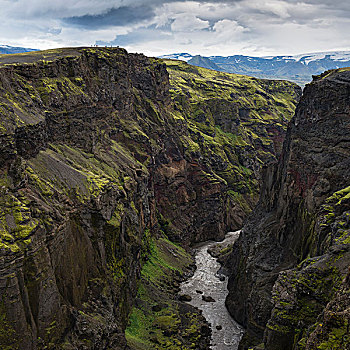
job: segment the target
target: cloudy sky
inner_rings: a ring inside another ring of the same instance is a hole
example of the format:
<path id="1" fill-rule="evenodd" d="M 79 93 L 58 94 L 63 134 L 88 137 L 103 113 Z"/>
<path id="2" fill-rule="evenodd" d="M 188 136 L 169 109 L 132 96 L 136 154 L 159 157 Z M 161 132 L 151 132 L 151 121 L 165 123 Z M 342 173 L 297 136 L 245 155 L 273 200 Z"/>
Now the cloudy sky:
<path id="1" fill-rule="evenodd" d="M 350 0 L 344 0 L 211 0 L 203 1 L 141 0 L 0 0 L 0 44 L 38 48 L 42 49 L 67 46 L 78 46 L 95 44 L 121 46 L 132 52 L 140 52 L 154 56 L 168 53 L 181 52 L 206 55 L 225 55 L 242 54 L 255 56 L 304 53 L 337 50 L 350 50 Z"/>

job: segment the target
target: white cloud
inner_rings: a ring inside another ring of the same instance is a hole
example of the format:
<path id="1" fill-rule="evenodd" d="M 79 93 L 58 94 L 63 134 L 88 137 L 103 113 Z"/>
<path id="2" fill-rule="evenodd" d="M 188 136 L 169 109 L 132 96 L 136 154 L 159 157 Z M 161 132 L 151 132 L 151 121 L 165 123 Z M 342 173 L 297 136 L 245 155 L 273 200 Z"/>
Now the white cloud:
<path id="1" fill-rule="evenodd" d="M 0 0 L 0 44 L 42 48 L 77 45 L 90 45 L 98 41 L 112 42 L 116 37 L 123 36 L 123 45 L 132 51 L 144 52 L 151 55 L 155 55 L 177 51 L 186 51 L 206 55 L 217 54 L 228 55 L 237 53 L 256 55 L 292 54 L 308 51 L 342 50 L 350 50 L 350 38 L 346 35 L 350 30 L 350 2 L 343 0 L 237 0 L 225 1 L 215 0 L 181 1 L 163 0 Z M 133 22 L 125 21 L 125 25 L 118 26 L 118 20 L 114 20 L 114 13 L 109 13 L 112 8 L 117 9 L 122 7 L 129 10 L 129 15 L 134 15 Z M 93 30 L 88 16 L 109 14 L 109 25 L 102 28 L 103 18 L 96 22 Z M 85 17 L 77 24 L 73 21 L 63 21 L 64 17 Z M 133 9 L 142 6 L 149 10 L 144 16 Z"/>
<path id="2" fill-rule="evenodd" d="M 239 25 L 237 21 L 233 20 L 224 19 L 224 20 L 217 21 L 213 27 L 213 29 L 218 35 L 222 36 L 222 35 L 230 37 L 231 36 L 235 36 L 246 31 L 248 31 L 247 29 L 240 25 Z"/>
<path id="3" fill-rule="evenodd" d="M 205 29 L 209 27 L 209 22 L 200 19 L 194 15 L 192 14 L 181 13 L 174 16 L 173 19 L 174 20 L 171 25 L 171 30 L 174 32 L 191 32 Z"/>

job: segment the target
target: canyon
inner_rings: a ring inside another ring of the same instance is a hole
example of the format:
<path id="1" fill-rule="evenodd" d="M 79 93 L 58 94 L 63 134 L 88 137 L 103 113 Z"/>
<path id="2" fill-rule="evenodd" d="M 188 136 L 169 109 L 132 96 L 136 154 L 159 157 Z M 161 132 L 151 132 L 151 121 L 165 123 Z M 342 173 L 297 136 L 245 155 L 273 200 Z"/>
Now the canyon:
<path id="1" fill-rule="evenodd" d="M 213 71 L 172 60 L 162 60 L 129 53 L 120 48 L 67 48 L 0 56 L 0 202 L 0 344 L 2 349 L 209 349 L 212 330 L 201 311 L 178 298 L 181 284 L 195 273 L 192 245 L 209 240 L 223 240 L 227 232 L 244 228 L 237 242 L 222 249 L 217 255 L 229 275 L 227 309 L 247 330 L 239 347 L 262 349 L 315 349 L 331 341 L 340 349 L 349 342 L 345 336 L 348 322 L 348 269 L 349 138 L 349 70 L 341 69 L 316 77 L 305 89 L 301 99 L 301 90 L 296 84 L 285 81 L 267 80 Z"/>

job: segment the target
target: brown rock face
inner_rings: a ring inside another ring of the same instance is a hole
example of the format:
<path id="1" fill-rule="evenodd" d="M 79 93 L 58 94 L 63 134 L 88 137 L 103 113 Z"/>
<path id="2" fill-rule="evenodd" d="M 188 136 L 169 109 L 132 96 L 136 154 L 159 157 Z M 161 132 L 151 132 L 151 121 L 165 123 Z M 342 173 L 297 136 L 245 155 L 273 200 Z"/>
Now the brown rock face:
<path id="1" fill-rule="evenodd" d="M 223 239 L 228 225 L 225 215 L 226 209 L 226 204 L 225 185 L 219 182 L 215 182 L 203 175 L 203 170 L 198 163 L 191 163 L 183 160 L 177 161 L 172 160 L 169 164 L 160 166 L 155 176 L 155 193 L 158 208 L 164 216 L 170 219 L 172 224 L 168 232 L 173 239 L 190 242 L 199 242 L 211 239 Z"/>
<path id="2" fill-rule="evenodd" d="M 233 269 L 229 282 L 229 295 L 227 299 L 227 306 L 234 317 L 247 327 L 247 333 L 241 344 L 241 349 L 264 342 L 267 349 L 296 349 L 313 348 L 308 338 L 319 316 L 330 300 L 340 298 L 339 282 L 346 274 L 350 260 L 349 249 L 349 222 L 348 218 L 350 151 L 350 70 L 339 70 L 330 72 L 316 79 L 304 89 L 304 93 L 288 131 L 281 159 L 278 164 L 265 170 L 262 192 L 258 206 L 251 215 L 233 252 L 229 265 Z M 338 328 L 342 328 L 340 319 Z"/>

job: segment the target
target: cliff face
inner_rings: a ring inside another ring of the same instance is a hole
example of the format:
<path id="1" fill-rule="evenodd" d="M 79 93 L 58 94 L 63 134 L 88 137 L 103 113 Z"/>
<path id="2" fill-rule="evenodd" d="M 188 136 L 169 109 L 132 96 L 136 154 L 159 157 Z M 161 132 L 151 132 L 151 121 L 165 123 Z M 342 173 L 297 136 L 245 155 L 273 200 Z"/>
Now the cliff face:
<path id="1" fill-rule="evenodd" d="M 84 349 L 124 349 L 126 345 L 124 334 L 141 275 L 147 281 L 147 261 L 152 261 L 155 249 L 171 256 L 177 252 L 168 242 L 154 248 L 154 241 L 166 234 L 187 244 L 211 238 L 222 238 L 226 231 L 238 226 L 255 200 L 258 185 L 256 176 L 249 188 L 255 188 L 245 197 L 237 196 L 238 190 L 244 187 L 244 177 L 252 174 L 257 164 L 244 165 L 236 149 L 226 150 L 234 128 L 227 130 L 212 122 L 209 126 L 203 121 L 192 122 L 186 114 L 177 109 L 183 105 L 186 112 L 191 104 L 181 95 L 181 103 L 174 102 L 179 95 L 171 95 L 167 67 L 159 61 L 139 55 L 131 55 L 120 49 L 98 49 L 82 48 L 55 50 L 10 56 L 0 56 L 0 203 L 0 343 L 3 349 L 38 349 L 45 348 Z M 299 93 L 293 84 L 283 82 L 276 91 L 270 91 L 265 81 L 260 87 L 265 95 L 259 102 L 271 116 L 280 109 L 291 115 Z M 272 139 L 276 131 L 265 137 L 269 146 L 267 155 L 264 147 L 254 149 L 253 142 L 247 141 L 237 147 L 272 158 L 276 155 Z M 274 100 L 283 89 L 296 92 L 282 109 L 265 101 Z M 187 256 L 179 262 L 174 258 L 170 263 L 164 256 L 165 267 L 174 266 L 171 271 L 185 271 L 191 259 Z M 231 206 L 248 207 L 239 214 L 240 219 L 235 221 Z M 288 118 L 281 118 L 279 138 L 283 138 Z M 275 123 L 266 119 L 266 128 Z M 222 174 L 234 180 L 229 183 Z M 242 115 L 250 113 L 247 107 Z"/>
<path id="2" fill-rule="evenodd" d="M 260 344 L 258 348 L 275 349 L 308 349 L 325 348 L 344 349 L 349 347 L 349 340 L 344 336 L 349 317 L 345 299 L 349 297 L 347 284 L 341 286 L 342 280 L 346 277 L 350 260 L 349 245 L 349 178 L 350 154 L 349 150 L 350 106 L 350 72 L 346 68 L 335 71 L 331 71 L 317 78 L 305 88 L 303 96 L 289 127 L 279 163 L 265 169 L 261 196 L 257 208 L 249 218 L 236 245 L 228 263 L 232 271 L 229 283 L 230 293 L 227 300 L 227 306 L 236 319 L 247 327 L 247 333 L 241 344 L 241 349 Z M 337 300 L 344 300 L 336 307 Z"/>
<path id="3" fill-rule="evenodd" d="M 0 69 L 2 129 L 1 144 L 1 296 L 1 343 L 5 348 L 36 349 L 62 344 L 67 348 L 124 348 L 126 344 L 123 333 L 136 290 L 140 273 L 142 252 L 147 252 L 147 230 L 152 229 L 156 222 L 155 203 L 149 171 L 127 147 L 118 142 L 120 138 L 129 137 L 123 123 L 135 124 L 149 118 L 142 132 L 134 136 L 134 146 L 142 145 L 151 154 L 150 134 L 160 132 L 163 122 L 156 108 L 165 108 L 169 102 L 167 74 L 164 65 L 154 63 L 142 56 L 128 55 L 124 50 L 64 50 L 60 59 L 56 57 L 57 52 L 50 52 L 41 61 L 30 64 L 4 66 Z"/>

